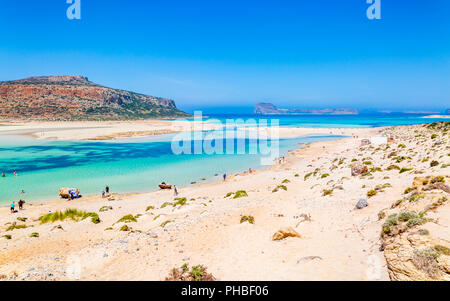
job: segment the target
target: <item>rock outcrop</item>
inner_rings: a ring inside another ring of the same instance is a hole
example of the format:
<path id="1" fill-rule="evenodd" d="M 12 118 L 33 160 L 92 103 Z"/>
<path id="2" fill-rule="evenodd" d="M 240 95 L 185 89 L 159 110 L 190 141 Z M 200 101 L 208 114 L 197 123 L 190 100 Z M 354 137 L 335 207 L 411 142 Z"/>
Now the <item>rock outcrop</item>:
<path id="1" fill-rule="evenodd" d="M 281 240 L 288 237 L 294 237 L 301 238 L 301 235 L 297 232 L 291 227 L 287 227 L 281 229 L 274 234 L 272 238 L 273 241 Z"/>
<path id="2" fill-rule="evenodd" d="M 351 175 L 353 176 L 357 176 L 362 175 L 366 173 L 368 173 L 368 167 L 359 162 L 356 162 L 351 165 Z"/>
<path id="3" fill-rule="evenodd" d="M 260 115 L 356 115 L 360 113 L 354 109 L 296 109 L 298 108 L 290 109 L 286 109 L 278 108 L 274 105 L 270 103 L 258 103 L 255 107 L 254 113 Z"/>
<path id="4" fill-rule="evenodd" d="M 105 120 L 138 119 L 168 117 L 181 117 L 189 115 L 177 109 L 173 100 L 145 95 L 127 91 L 104 87 L 89 81 L 87 77 L 79 76 L 42 76 L 13 81 L 0 82 L 0 119 L 43 120 Z"/>

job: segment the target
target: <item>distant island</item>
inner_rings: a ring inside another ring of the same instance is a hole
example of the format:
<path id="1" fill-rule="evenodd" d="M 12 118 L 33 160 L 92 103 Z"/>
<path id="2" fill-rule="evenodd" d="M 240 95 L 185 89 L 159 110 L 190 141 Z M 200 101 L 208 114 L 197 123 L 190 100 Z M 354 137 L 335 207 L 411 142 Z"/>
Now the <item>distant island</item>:
<path id="1" fill-rule="evenodd" d="M 137 119 L 183 117 L 190 115 L 178 109 L 173 100 L 105 87 L 89 81 L 87 77 L 76 75 L 68 75 L 66 76 L 47 76 L 31 77 L 21 80 L 0 82 L 0 119 L 41 120 L 130 120 Z"/>
<path id="2" fill-rule="evenodd" d="M 354 109 L 286 109 L 278 108 L 274 105 L 270 103 L 258 103 L 255 107 L 254 113 L 260 115 L 357 115 L 359 114 L 358 110 Z"/>

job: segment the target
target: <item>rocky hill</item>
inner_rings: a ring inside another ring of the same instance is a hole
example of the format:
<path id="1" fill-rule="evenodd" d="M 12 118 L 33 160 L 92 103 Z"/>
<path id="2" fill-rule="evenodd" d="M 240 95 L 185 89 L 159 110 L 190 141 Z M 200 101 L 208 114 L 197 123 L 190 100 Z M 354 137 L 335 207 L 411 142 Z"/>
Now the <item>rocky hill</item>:
<path id="1" fill-rule="evenodd" d="M 43 120 L 110 120 L 181 117 L 190 115 L 177 109 L 173 100 L 145 95 L 127 91 L 109 88 L 90 82 L 87 77 L 79 76 L 44 76 L 40 77 L 32 77 L 20 80 L 0 82 L 0 119 Z"/>
<path id="2" fill-rule="evenodd" d="M 258 103 L 255 107 L 254 113 L 262 115 L 356 115 L 360 113 L 354 109 L 284 109 L 278 108 L 274 105 L 270 103 Z"/>

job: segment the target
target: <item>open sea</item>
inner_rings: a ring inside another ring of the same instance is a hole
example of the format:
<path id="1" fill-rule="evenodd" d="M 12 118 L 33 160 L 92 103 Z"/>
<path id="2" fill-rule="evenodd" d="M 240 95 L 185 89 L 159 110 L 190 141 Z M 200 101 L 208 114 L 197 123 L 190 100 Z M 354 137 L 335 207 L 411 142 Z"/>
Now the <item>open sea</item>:
<path id="1" fill-rule="evenodd" d="M 261 154 L 240 154 L 187 154 L 177 155 L 173 153 L 171 147 L 173 135 L 164 135 L 156 137 L 130 138 L 105 142 L 65 141 L 37 140 L 11 132 L 6 135 L 0 135 L 0 172 L 6 172 L 6 177 L 0 179 L 0 205 L 5 205 L 13 200 L 17 201 L 22 198 L 29 202 L 58 198 L 59 189 L 63 187 L 74 187 L 79 189 L 83 195 L 100 194 L 106 185 L 110 186 L 112 191 L 121 193 L 134 192 L 147 192 L 157 190 L 157 185 L 163 181 L 182 187 L 194 183 L 203 183 L 222 179 L 222 174 L 243 172 L 249 169 L 263 169 L 268 167 L 261 164 Z M 297 127 L 344 128 L 353 128 L 419 124 L 443 121 L 447 119 L 424 119 L 417 115 L 388 115 L 312 116 L 281 116 L 223 115 L 207 115 L 216 120 L 211 122 L 223 122 L 227 119 L 270 119 L 278 119 L 280 126 Z M 324 129 L 325 134 L 291 139 L 281 139 L 279 143 L 280 156 L 286 155 L 288 151 L 298 148 L 300 143 L 337 139 L 337 136 L 329 136 Z M 247 150 L 259 143 L 255 140 L 235 141 L 235 145 L 242 141 Z M 25 196 L 20 195 L 21 190 L 25 190 Z M 18 173 L 18 177 L 13 176 L 14 170 Z"/>

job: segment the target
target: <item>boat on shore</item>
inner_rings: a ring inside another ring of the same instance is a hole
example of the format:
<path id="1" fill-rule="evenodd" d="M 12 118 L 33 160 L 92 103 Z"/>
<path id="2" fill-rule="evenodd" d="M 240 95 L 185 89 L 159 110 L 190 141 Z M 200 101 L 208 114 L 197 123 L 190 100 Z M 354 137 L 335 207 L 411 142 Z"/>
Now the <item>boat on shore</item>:
<path id="1" fill-rule="evenodd" d="M 170 184 L 164 184 L 162 183 L 158 185 L 160 189 L 165 190 L 170 190 L 172 189 L 172 185 Z"/>

